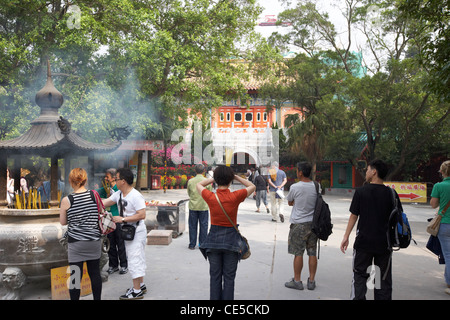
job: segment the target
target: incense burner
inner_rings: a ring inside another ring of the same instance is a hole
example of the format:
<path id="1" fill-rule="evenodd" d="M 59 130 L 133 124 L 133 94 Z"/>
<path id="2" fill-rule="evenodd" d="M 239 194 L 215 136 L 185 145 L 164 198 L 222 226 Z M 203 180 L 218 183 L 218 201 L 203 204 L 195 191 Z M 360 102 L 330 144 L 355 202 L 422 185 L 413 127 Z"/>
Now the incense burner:
<path id="1" fill-rule="evenodd" d="M 19 209 L 0 209 L 0 272 L 4 272 L 5 268 L 12 267 L 18 268 L 27 276 L 49 276 L 52 268 L 63 266 L 68 264 L 67 257 L 67 249 L 61 241 L 66 230 L 66 227 L 62 227 L 59 221 L 59 209 L 17 210 Z"/>

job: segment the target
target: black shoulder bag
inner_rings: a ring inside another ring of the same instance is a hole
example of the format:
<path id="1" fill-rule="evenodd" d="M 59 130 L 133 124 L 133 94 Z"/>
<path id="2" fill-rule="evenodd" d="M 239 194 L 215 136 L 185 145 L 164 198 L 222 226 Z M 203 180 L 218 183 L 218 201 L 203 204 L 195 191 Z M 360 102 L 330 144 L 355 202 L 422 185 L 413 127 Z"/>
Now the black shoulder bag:
<path id="1" fill-rule="evenodd" d="M 134 239 L 136 228 L 140 221 L 138 221 L 135 226 L 131 224 L 125 223 L 127 222 L 122 223 L 121 230 L 121 237 L 122 235 L 123 240 L 130 241 Z M 120 216 L 123 217 L 123 212 L 124 212 L 123 208 L 122 197 L 122 192 L 120 192 L 120 198 L 119 202 L 120 212 Z"/>
<path id="2" fill-rule="evenodd" d="M 237 232 L 239 236 L 238 247 L 239 245 L 239 253 L 240 259 L 247 259 L 251 254 L 250 248 L 249 244 L 247 240 L 240 232 L 236 226 L 226 212 L 221 203 L 218 197 L 217 193 L 215 193 L 215 196 L 221 208 L 226 216 Z"/>

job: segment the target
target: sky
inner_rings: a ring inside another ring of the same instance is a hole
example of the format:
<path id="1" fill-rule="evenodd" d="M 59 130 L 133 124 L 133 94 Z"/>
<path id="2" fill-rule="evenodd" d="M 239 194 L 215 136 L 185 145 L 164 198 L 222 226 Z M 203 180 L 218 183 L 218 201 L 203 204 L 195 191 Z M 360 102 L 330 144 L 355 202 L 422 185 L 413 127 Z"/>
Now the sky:
<path id="1" fill-rule="evenodd" d="M 341 43 L 346 46 L 347 44 L 346 25 L 346 21 L 342 14 L 336 6 L 344 6 L 343 1 L 341 0 L 316 0 L 317 8 L 318 6 L 320 12 L 328 12 L 330 21 L 334 24 L 336 29 L 342 40 Z M 287 8 L 278 0 L 256 0 L 264 9 L 260 17 L 261 19 L 266 15 L 274 15 L 276 16 Z M 269 37 L 274 32 L 278 32 L 283 33 L 283 31 L 289 29 L 286 27 L 264 26 L 257 26 L 255 29 L 265 37 Z M 352 44 L 353 50 L 357 51 L 357 45 L 362 46 L 365 42 L 362 36 L 353 31 L 354 35 L 353 34 Z M 292 7 L 294 7 L 296 2 L 293 0 L 294 4 Z"/>

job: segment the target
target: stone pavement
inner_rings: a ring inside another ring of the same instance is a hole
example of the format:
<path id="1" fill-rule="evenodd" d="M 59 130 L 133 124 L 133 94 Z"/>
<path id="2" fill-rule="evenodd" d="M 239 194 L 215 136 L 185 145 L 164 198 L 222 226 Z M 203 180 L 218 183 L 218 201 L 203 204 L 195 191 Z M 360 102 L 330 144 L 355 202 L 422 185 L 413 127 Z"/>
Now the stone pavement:
<path id="1" fill-rule="evenodd" d="M 317 287 L 312 291 L 306 289 L 302 291 L 285 288 L 284 283 L 293 277 L 293 257 L 287 253 L 290 207 L 285 203 L 285 223 L 271 223 L 271 215 L 264 212 L 256 213 L 255 200 L 248 198 L 240 205 L 238 220 L 242 234 L 246 236 L 250 244 L 252 253 L 250 258 L 239 262 L 235 284 L 235 300 L 349 300 L 352 275 L 352 247 L 355 234 L 354 229 L 346 255 L 342 253 L 339 248 L 348 220 L 351 195 L 325 195 L 324 199 L 328 202 L 332 213 L 333 232 L 328 241 L 321 243 L 316 281 Z M 143 299 L 150 300 L 209 300 L 209 264 L 198 249 L 188 250 L 188 229 L 186 212 L 186 231 L 167 245 L 146 245 L 147 272 L 145 282 L 149 290 Z M 412 243 L 409 248 L 393 253 L 393 300 L 450 300 L 450 295 L 445 294 L 444 266 L 438 264 L 437 257 L 425 248 L 428 236 L 425 230 L 428 218 L 432 217 L 435 211 L 428 204 L 405 204 L 404 208 L 412 225 L 413 237 L 418 245 Z M 109 276 L 109 280 L 103 284 L 102 300 L 117 300 L 132 283 L 129 274 L 121 275 L 116 273 Z M 23 300 L 50 300 L 51 296 L 49 284 L 32 282 L 24 288 L 22 296 Z M 147 200 L 175 201 L 187 199 L 187 190 L 169 190 L 164 194 L 162 190 L 142 191 Z M 305 283 L 308 276 L 307 258 L 305 255 L 302 279 Z M 373 293 L 369 289 L 367 299 L 373 299 Z M 89 295 L 82 300 L 91 300 L 93 296 Z"/>

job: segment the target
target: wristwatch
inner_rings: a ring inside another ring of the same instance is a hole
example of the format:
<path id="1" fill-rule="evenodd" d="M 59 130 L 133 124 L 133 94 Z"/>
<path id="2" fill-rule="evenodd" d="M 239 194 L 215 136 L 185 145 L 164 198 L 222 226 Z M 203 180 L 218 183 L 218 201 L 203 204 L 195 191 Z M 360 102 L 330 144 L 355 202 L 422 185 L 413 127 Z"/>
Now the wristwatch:
<path id="1" fill-rule="evenodd" d="M 126 222 L 125 221 L 125 217 L 122 217 L 122 223 Z"/>

